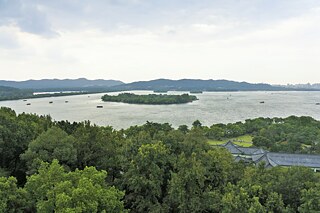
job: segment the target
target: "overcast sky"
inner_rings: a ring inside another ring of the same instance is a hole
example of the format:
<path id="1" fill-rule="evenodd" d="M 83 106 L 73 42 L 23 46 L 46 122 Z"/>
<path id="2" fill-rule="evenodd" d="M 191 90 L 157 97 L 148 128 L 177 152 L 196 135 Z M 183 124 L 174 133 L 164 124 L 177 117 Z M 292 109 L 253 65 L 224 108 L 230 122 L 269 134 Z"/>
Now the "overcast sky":
<path id="1" fill-rule="evenodd" d="M 127 82 L 160 78 L 180 79 L 185 78 L 210 79 L 225 79 L 251 82 L 282 83 L 313 83 L 320 82 L 320 0 L 314 0 L 0 0 L 0 79 L 17 80 L 52 78 L 74 78 L 85 77 L 91 79 L 115 79 Z"/>

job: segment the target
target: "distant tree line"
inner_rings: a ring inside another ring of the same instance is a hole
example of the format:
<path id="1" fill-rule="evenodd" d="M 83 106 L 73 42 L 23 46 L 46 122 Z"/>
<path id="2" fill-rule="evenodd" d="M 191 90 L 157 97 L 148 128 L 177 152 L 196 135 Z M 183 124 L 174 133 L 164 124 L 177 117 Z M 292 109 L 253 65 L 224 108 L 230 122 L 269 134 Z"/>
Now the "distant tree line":
<path id="1" fill-rule="evenodd" d="M 23 98 L 27 97 L 31 97 L 33 94 L 33 92 L 29 90 L 23 90 L 9 87 L 1 86 L 0 87 L 0 101 L 7 100 L 14 100 Z"/>
<path id="2" fill-rule="evenodd" d="M 51 97 L 68 96 L 73 95 L 77 95 L 94 93 L 96 92 L 87 92 L 83 91 L 75 92 L 68 92 L 50 93 L 38 94 L 34 94 L 34 91 L 29 89 L 20 89 L 9 87 L 0 86 L 0 101 L 9 100 L 29 99 L 38 98 Z"/>
<path id="3" fill-rule="evenodd" d="M 301 153 L 316 154 L 320 154 L 320 122 L 310 117 L 305 116 L 299 117 L 295 116 L 291 116 L 286 118 L 263 118 L 249 119 L 244 122 L 240 122 L 225 124 L 215 124 L 209 127 L 202 127 L 205 134 L 209 139 L 221 140 L 240 136 L 248 134 L 253 136 L 253 146 L 260 147 L 271 151 L 278 152 Z"/>
<path id="4" fill-rule="evenodd" d="M 141 126 L 132 126 L 126 129 L 116 130 L 109 126 L 102 127 L 93 125 L 88 121 L 81 122 L 53 121 L 50 116 L 40 116 L 22 113 L 18 115 L 10 108 L 0 108 L 0 212 L 164 212 L 316 212 L 320 211 L 320 176 L 308 168 L 300 167 L 265 169 L 264 165 L 254 166 L 235 161 L 230 153 L 225 149 L 211 146 L 207 143 L 208 137 L 217 137 L 210 129 L 222 128 L 220 137 L 230 137 L 247 133 L 262 135 L 261 131 L 265 132 L 272 131 L 271 126 L 281 124 L 319 128 L 319 122 L 307 117 L 290 117 L 278 122 L 271 119 L 254 119 L 241 123 L 206 127 L 196 120 L 191 128 L 183 125 L 176 129 L 167 123 L 162 124 L 149 122 Z M 296 134 L 301 131 L 297 127 Z"/>
<path id="5" fill-rule="evenodd" d="M 197 98 L 198 97 L 187 94 L 177 95 L 157 94 L 139 95 L 138 95 L 131 93 L 120 93 L 122 94 L 114 95 L 116 96 L 105 94 L 107 95 L 102 96 L 102 100 L 106 102 L 119 102 L 135 104 L 154 104 L 152 105 L 159 104 L 179 104 L 191 102 L 197 100 Z"/>

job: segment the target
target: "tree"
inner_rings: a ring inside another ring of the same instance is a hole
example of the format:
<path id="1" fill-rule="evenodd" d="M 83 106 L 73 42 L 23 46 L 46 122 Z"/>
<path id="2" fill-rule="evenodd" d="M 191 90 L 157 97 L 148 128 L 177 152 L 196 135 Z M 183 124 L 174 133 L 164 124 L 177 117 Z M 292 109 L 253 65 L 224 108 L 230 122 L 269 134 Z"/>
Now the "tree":
<path id="1" fill-rule="evenodd" d="M 23 212 L 26 208 L 27 204 L 27 200 L 26 199 L 27 195 L 25 190 L 17 187 L 17 182 L 16 178 L 12 177 L 7 178 L 3 177 L 0 177 L 0 212 Z"/>
<path id="2" fill-rule="evenodd" d="M 185 134 L 189 131 L 188 126 L 186 125 L 181 125 L 178 127 L 179 128 L 177 129 Z"/>
<path id="3" fill-rule="evenodd" d="M 207 130 L 206 136 L 211 139 L 220 140 L 225 136 L 225 134 L 224 129 L 215 125 L 213 125 L 213 127 L 212 125 L 208 131 Z"/>
<path id="4" fill-rule="evenodd" d="M 159 212 L 162 207 L 163 198 L 165 195 L 166 187 L 168 180 L 169 170 L 168 166 L 170 158 L 167 148 L 160 142 L 153 144 L 145 144 L 140 147 L 137 155 L 132 160 L 128 170 L 125 174 L 123 182 L 124 184 L 124 188 L 127 192 L 126 199 L 126 206 L 132 210 L 132 212 Z"/>
<path id="5" fill-rule="evenodd" d="M 268 196 L 267 201 L 266 199 L 266 204 L 265 204 L 267 212 L 281 213 L 285 211 L 284 202 L 283 204 L 282 196 L 275 192 L 271 192 Z"/>
<path id="6" fill-rule="evenodd" d="M 17 116 L 15 112 L 11 109 L 2 107 L 0 110 L 0 167 L 7 171 L 8 174 L 15 176 L 20 184 L 23 184 L 25 181 L 25 170 L 26 166 L 20 159 L 20 155 L 26 151 L 28 144 L 44 131 L 52 124 L 50 116 L 39 116 L 28 114 L 23 113 Z"/>
<path id="7" fill-rule="evenodd" d="M 211 148 L 209 144 L 208 145 L 207 140 L 204 136 L 204 132 L 199 128 L 193 128 L 189 133 L 185 135 L 184 139 L 181 143 L 180 141 L 180 150 L 181 150 L 179 154 L 183 152 L 185 155 L 189 156 L 193 153 L 199 153 L 207 151 Z"/>
<path id="8" fill-rule="evenodd" d="M 76 149 L 77 153 L 77 168 L 82 169 L 88 166 L 94 166 L 100 170 L 106 170 L 108 173 L 108 180 L 111 184 L 120 174 L 121 168 L 121 164 L 120 159 L 124 157 L 122 151 L 122 147 L 124 143 L 123 133 L 115 131 L 112 127 L 100 127 L 95 125 L 91 125 L 90 122 L 83 122 L 78 125 L 78 128 L 74 131 L 73 135 L 76 140 L 74 145 Z"/>
<path id="9" fill-rule="evenodd" d="M 176 172 L 172 172 L 171 179 L 169 183 L 168 190 L 168 195 L 166 198 L 166 203 L 170 208 L 170 212 L 202 212 L 206 209 L 212 204 L 208 202 L 209 196 L 207 196 L 205 189 L 205 168 L 202 163 L 201 160 L 197 159 L 197 156 L 194 152 L 189 158 L 183 154 L 179 155 L 175 168 Z"/>
<path id="10" fill-rule="evenodd" d="M 32 209 L 33 211 L 44 212 L 103 212 L 123 212 L 124 210 L 121 200 L 124 194 L 124 193 L 118 190 L 114 187 L 110 187 L 106 185 L 105 180 L 107 173 L 104 171 L 98 171 L 93 167 L 87 167 L 83 170 L 76 169 L 74 172 L 66 172 L 64 168 L 60 166 L 57 160 L 53 160 L 51 164 L 42 162 L 37 174 L 28 177 L 25 188 L 29 194 L 29 198 L 33 204 Z"/>
<path id="11" fill-rule="evenodd" d="M 302 192 L 301 200 L 301 204 L 299 208 L 299 212 L 304 213 L 315 212 L 319 212 L 320 210 L 320 186 L 319 182 L 316 186 L 309 189 L 303 189 Z"/>
<path id="12" fill-rule="evenodd" d="M 229 183 L 225 189 L 225 191 L 226 191 L 222 198 L 221 203 L 221 212 L 225 213 L 242 212 L 247 212 L 250 207 L 250 199 L 248 194 L 244 189 L 240 187 L 240 188 L 234 185 L 230 184 Z"/>
<path id="13" fill-rule="evenodd" d="M 198 128 L 202 127 L 202 125 L 200 121 L 198 120 L 194 121 L 192 124 L 193 128 Z"/>
<path id="14" fill-rule="evenodd" d="M 226 149 L 222 148 L 213 148 L 213 149 L 208 151 L 208 152 L 203 153 L 200 157 L 202 161 L 205 168 L 205 175 L 206 179 L 205 181 L 206 185 L 210 188 L 222 188 L 231 180 L 232 176 L 230 175 L 232 172 L 234 161 L 233 156 Z"/>
<path id="15" fill-rule="evenodd" d="M 28 149 L 25 153 L 21 155 L 21 158 L 26 161 L 28 168 L 28 174 L 32 174 L 36 172 L 37 169 L 42 161 L 48 162 L 52 162 L 53 159 L 58 159 L 61 163 L 63 165 L 67 168 L 74 167 L 77 160 L 77 155 L 76 150 L 74 146 L 75 141 L 74 137 L 68 135 L 62 130 L 56 127 L 52 127 L 47 131 L 41 134 L 38 138 L 33 141 L 28 145 Z"/>
<path id="16" fill-rule="evenodd" d="M 272 146 L 272 142 L 267 138 L 262 136 L 257 136 L 255 137 L 254 137 L 252 141 L 254 146 L 259 147 L 265 147 L 270 148 Z"/>

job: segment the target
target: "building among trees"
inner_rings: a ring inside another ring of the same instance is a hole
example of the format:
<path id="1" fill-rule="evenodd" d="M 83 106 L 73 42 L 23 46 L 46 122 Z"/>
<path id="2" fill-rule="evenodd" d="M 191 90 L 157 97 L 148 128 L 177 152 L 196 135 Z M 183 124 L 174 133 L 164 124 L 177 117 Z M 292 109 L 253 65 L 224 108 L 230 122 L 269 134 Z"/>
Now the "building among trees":
<path id="1" fill-rule="evenodd" d="M 282 166 L 286 167 L 293 166 L 303 166 L 311 168 L 316 172 L 320 172 L 320 155 L 304 154 L 298 154 L 280 153 L 270 152 L 260 148 L 248 147 L 242 147 L 235 144 L 230 141 L 220 146 L 225 148 L 230 151 L 233 156 L 235 157 L 236 161 L 240 161 L 240 160 L 251 163 L 258 164 L 262 162 L 265 162 L 265 167 L 269 168 L 277 166 Z"/>

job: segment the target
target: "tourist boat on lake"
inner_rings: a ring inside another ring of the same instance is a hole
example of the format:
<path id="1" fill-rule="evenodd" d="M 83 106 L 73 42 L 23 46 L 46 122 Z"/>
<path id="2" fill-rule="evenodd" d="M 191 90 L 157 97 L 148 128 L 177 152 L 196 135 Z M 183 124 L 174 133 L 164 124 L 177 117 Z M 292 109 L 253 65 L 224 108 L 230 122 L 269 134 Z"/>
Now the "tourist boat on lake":
<path id="1" fill-rule="evenodd" d="M 155 90 L 152 92 L 157 93 L 167 93 L 169 91 L 167 90 Z"/>
<path id="2" fill-rule="evenodd" d="M 190 94 L 202 94 L 203 92 L 204 91 L 200 91 L 194 90 L 196 91 L 190 91 Z"/>

